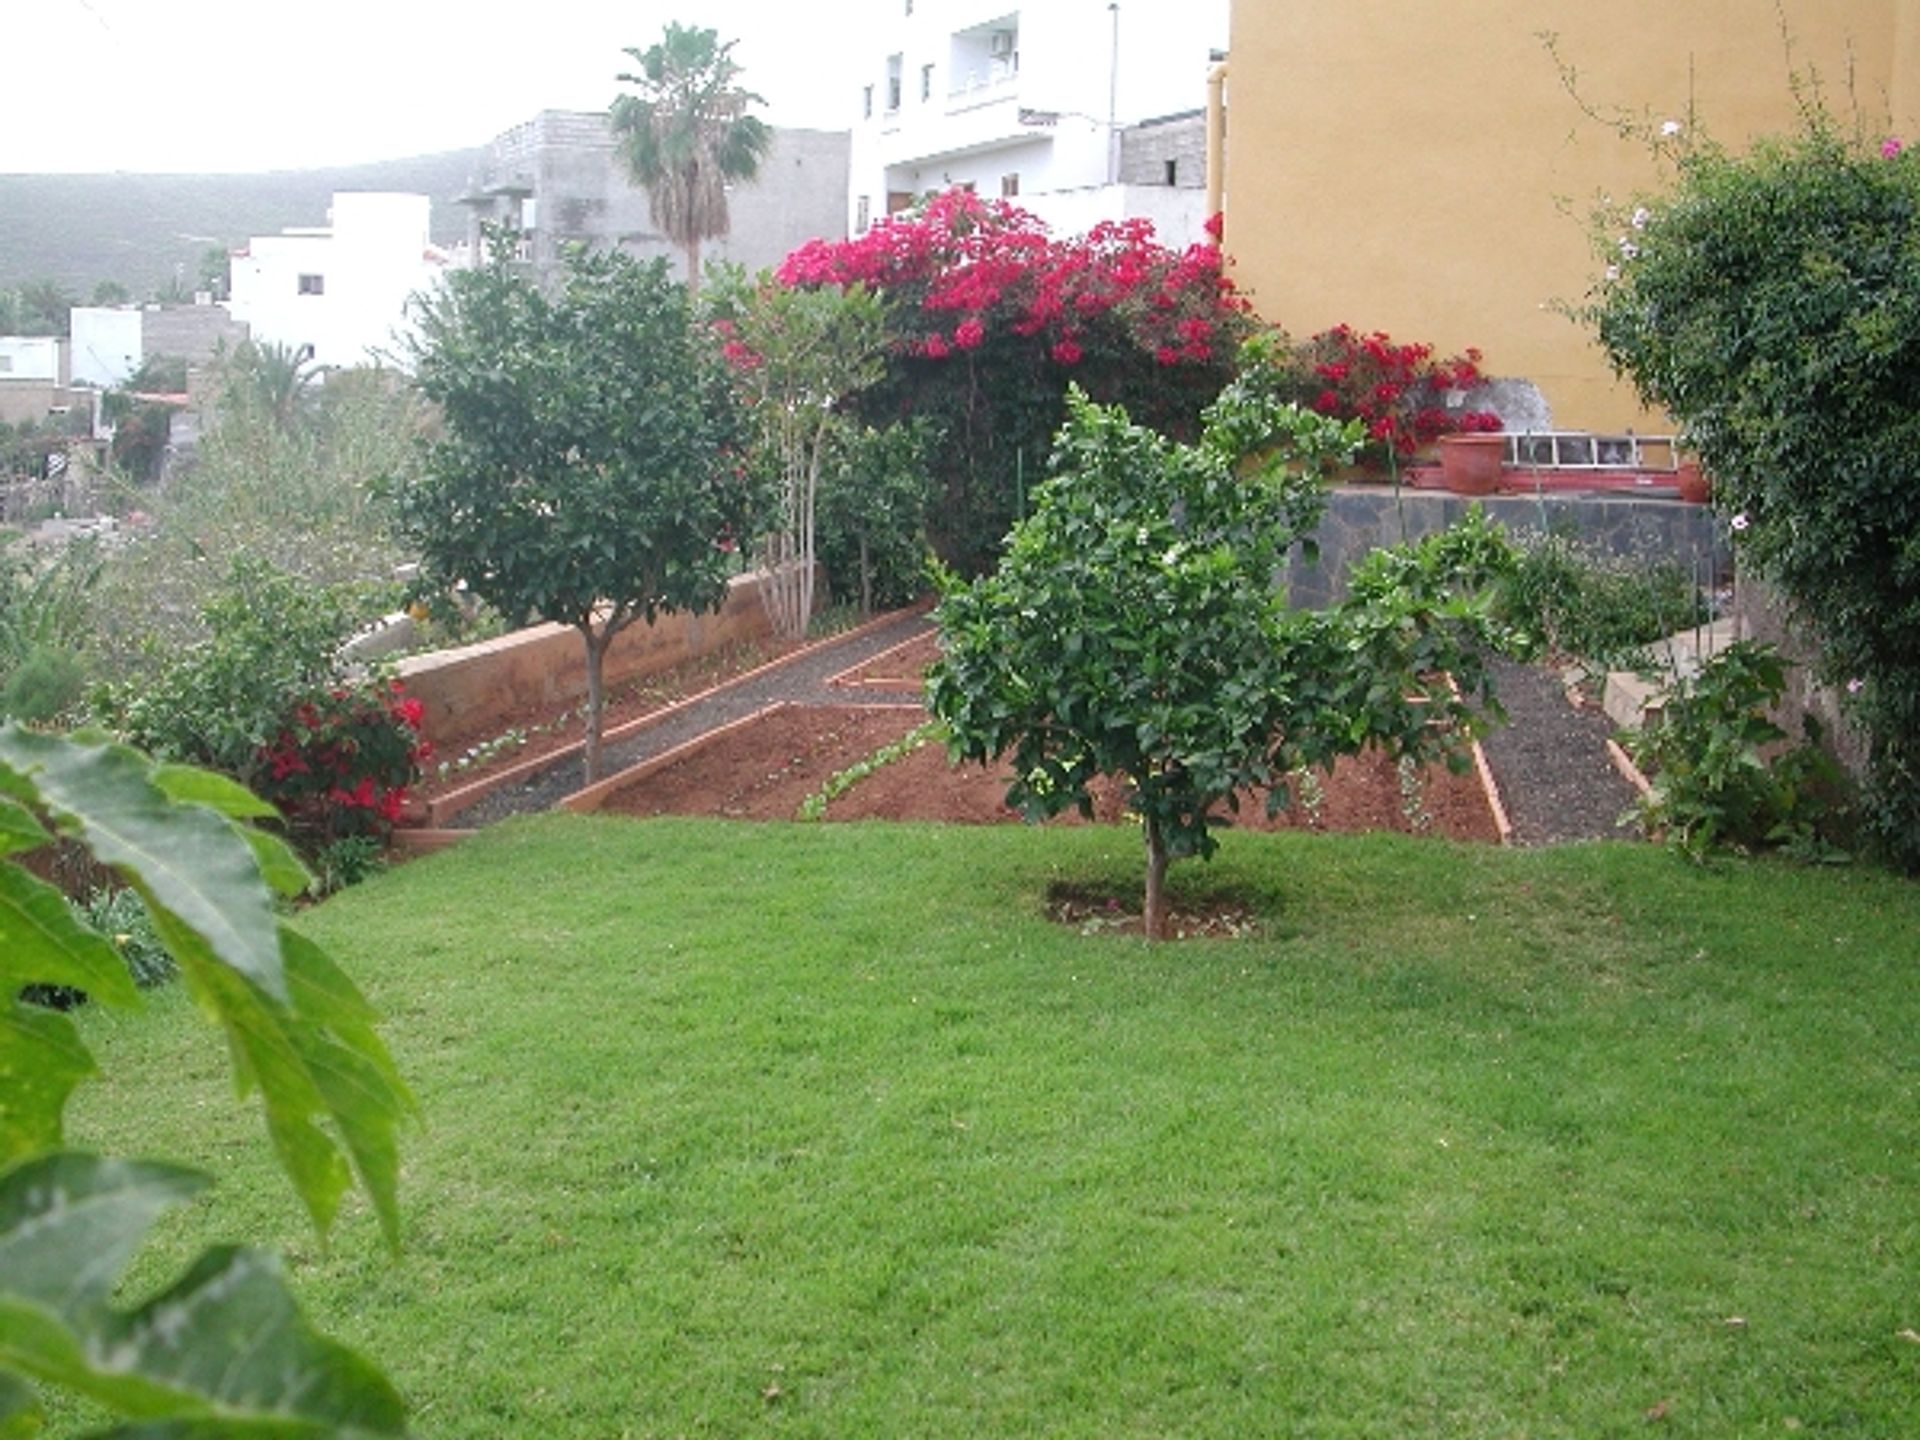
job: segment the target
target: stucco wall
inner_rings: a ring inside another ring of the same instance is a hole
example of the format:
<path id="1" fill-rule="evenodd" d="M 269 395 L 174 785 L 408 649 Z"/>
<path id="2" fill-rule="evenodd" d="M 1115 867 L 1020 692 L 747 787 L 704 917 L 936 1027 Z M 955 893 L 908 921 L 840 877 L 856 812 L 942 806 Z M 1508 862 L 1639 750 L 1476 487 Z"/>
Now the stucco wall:
<path id="1" fill-rule="evenodd" d="M 515 715 L 533 709 L 550 714 L 584 699 L 586 688 L 584 648 L 578 631 L 548 623 L 472 645 L 409 658 L 399 663 L 397 673 L 424 708 L 423 734 L 438 746 L 492 737 L 504 731 Z M 609 693 L 619 685 L 733 644 L 766 638 L 772 631 L 760 595 L 760 575 L 737 576 L 718 612 L 664 615 L 652 626 L 636 623 L 617 636 L 604 660 L 604 679 Z"/>
<path id="2" fill-rule="evenodd" d="M 1454 0 L 1444 5 L 1411 5 L 1402 0 L 1234 0 L 1229 88 L 1232 140 L 1226 167 L 1226 246 L 1261 315 L 1301 336 L 1342 321 L 1453 350 L 1481 346 L 1490 373 L 1531 378 L 1547 393 L 1556 425 L 1585 428 L 1668 427 L 1642 413 L 1582 330 L 1553 307 L 1583 298 L 1597 270 L 1583 222 L 1597 194 L 1627 197 L 1661 181 L 1644 147 L 1582 113 L 1541 35 L 1552 32 L 1587 104 L 1658 121 L 1696 113 L 1712 136 L 1731 146 L 1796 123 L 1788 60 L 1774 0 Z M 1856 97 L 1869 132 L 1920 132 L 1920 0 L 1781 0 L 1797 69 L 1819 71 L 1835 112 L 1850 116 Z"/>

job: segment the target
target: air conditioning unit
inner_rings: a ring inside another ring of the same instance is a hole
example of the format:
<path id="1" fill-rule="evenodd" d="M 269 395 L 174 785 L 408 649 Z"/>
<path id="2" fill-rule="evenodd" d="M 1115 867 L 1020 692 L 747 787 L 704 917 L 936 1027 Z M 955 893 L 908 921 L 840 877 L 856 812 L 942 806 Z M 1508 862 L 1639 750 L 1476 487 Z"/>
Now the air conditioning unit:
<path id="1" fill-rule="evenodd" d="M 995 30 L 990 34 L 990 54 L 995 59 L 1008 59 L 1014 54 L 1016 36 L 1014 31 L 1007 30 Z"/>

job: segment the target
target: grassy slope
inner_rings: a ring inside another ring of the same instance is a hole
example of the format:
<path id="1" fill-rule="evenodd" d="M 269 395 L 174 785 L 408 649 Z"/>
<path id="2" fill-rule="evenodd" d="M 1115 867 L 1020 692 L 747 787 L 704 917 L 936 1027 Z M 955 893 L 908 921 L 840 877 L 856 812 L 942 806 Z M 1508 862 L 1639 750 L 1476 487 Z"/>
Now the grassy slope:
<path id="1" fill-rule="evenodd" d="M 283 227 L 325 225 L 328 205 L 335 190 L 395 190 L 429 194 L 433 202 L 432 231 L 437 241 L 454 241 L 466 236 L 465 214 L 454 203 L 476 166 L 479 150 L 465 150 L 366 165 L 258 174 L 155 175 L 151 174 L 75 175 L 0 174 L 0 289 L 51 277 L 86 301 L 100 280 L 117 280 L 141 299 L 170 281 L 178 263 L 191 290 L 203 255 L 212 244 L 235 245 L 253 235 L 278 233 Z"/>
<path id="2" fill-rule="evenodd" d="M 383 1359 L 419 1406 L 420 1435 L 1468 1435 L 1590 1436 L 1638 1432 L 1658 1404 L 1669 1435 L 1920 1434 L 1920 1261 L 1920 889 L 1878 875 L 1741 866 L 1706 874 L 1638 846 L 1516 853 L 1389 839 L 1233 836 L 1213 867 L 1176 870 L 1181 883 L 1246 891 L 1272 916 L 1266 939 L 1162 947 L 1065 933 L 1037 916 L 1038 893 L 1056 872 L 1133 881 L 1137 857 L 1128 832 L 776 826 L 565 819 L 510 826 L 328 903 L 305 922 L 372 992 L 430 1121 L 406 1146 L 407 1250 L 389 1263 L 364 1213 L 320 1256 L 225 1084 L 221 1057 L 175 993 L 142 1018 L 91 1017 L 107 1077 L 81 1106 L 81 1143 L 191 1157 L 221 1173 L 216 1197 L 169 1231 L 175 1262 L 187 1236 L 247 1234 L 289 1246 L 298 1285 L 326 1326 Z"/>

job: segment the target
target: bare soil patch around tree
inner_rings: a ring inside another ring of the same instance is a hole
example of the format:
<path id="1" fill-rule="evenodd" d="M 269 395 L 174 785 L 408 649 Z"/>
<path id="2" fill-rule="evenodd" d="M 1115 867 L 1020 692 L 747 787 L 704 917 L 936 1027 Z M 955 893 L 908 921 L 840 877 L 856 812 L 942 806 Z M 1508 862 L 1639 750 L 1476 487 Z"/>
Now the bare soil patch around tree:
<path id="1" fill-rule="evenodd" d="M 607 787 L 592 807 L 604 812 L 644 816 L 675 814 L 759 820 L 794 820 L 805 802 L 841 775 L 925 725 L 928 713 L 918 704 L 783 705 L 666 755 Z M 1264 794 L 1243 795 L 1232 823 L 1245 828 L 1341 831 L 1386 830 L 1492 843 L 1500 837 L 1492 807 L 1478 777 L 1433 767 L 1406 773 L 1385 755 L 1342 761 L 1332 774 L 1296 787 L 1295 804 L 1269 818 Z M 875 768 L 826 802 L 823 818 L 829 821 L 881 819 L 975 824 L 1018 823 L 1022 817 L 1004 803 L 1009 771 L 1004 764 L 954 766 L 937 738 Z M 1094 821 L 1116 824 L 1125 818 L 1124 791 L 1118 783 L 1104 783 L 1094 791 Z"/>

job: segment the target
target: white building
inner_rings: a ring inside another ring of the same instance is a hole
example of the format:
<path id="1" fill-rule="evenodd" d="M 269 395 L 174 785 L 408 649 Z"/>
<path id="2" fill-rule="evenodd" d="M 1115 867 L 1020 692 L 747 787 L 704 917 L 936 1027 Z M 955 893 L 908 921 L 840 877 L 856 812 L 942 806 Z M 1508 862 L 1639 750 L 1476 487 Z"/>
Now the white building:
<path id="1" fill-rule="evenodd" d="M 430 242 L 428 197 L 415 194 L 341 191 L 333 196 L 327 227 L 291 228 L 275 236 L 255 237 L 232 255 L 230 313 L 247 326 L 256 342 L 311 350 L 311 359 L 320 366 L 351 366 L 403 359 L 411 297 L 437 287 L 450 259 Z"/>
<path id="2" fill-rule="evenodd" d="M 74 307 L 71 312 L 73 383 L 105 389 L 123 387 L 144 362 L 161 357 L 178 357 L 195 366 L 207 363 L 222 346 L 230 348 L 246 338 L 248 332 L 231 318 L 226 310 L 203 294 L 197 303 Z"/>
<path id="3" fill-rule="evenodd" d="M 1205 220 L 1202 123 L 1208 72 L 1227 46 L 1227 0 L 1033 0 L 1010 8 L 1009 0 L 861 0 L 863 25 L 846 30 L 863 38 L 873 58 L 856 99 L 848 225 L 854 234 L 927 194 L 956 185 L 1012 200 L 1062 233 L 1081 232 L 1101 219 L 1150 218 L 1165 244 L 1199 241 Z M 1182 155 L 1166 148 L 1169 120 L 1188 121 L 1193 143 Z"/>

